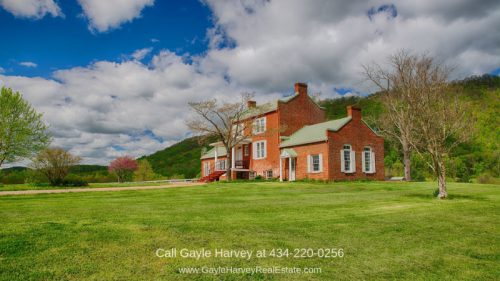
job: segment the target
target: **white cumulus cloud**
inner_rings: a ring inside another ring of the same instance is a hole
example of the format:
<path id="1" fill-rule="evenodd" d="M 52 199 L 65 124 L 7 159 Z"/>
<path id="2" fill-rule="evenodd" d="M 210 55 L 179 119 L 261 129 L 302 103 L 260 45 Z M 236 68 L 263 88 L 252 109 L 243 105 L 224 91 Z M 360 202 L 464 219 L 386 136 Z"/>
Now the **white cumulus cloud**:
<path id="1" fill-rule="evenodd" d="M 0 0 L 0 6 L 12 14 L 17 17 L 38 19 L 42 18 L 46 15 L 49 14 L 54 17 L 64 16 L 59 6 L 52 0 Z"/>
<path id="2" fill-rule="evenodd" d="M 20 62 L 19 65 L 26 67 L 33 68 L 37 67 L 37 64 L 33 62 L 27 61 L 23 62 Z"/>
<path id="3" fill-rule="evenodd" d="M 109 30 L 117 28 L 122 24 L 130 21 L 141 16 L 141 12 L 145 7 L 154 5 L 154 0 L 105 0 L 107 1 L 99 0 L 78 0 L 78 2 L 82 8 L 85 16 L 89 22 L 89 28 L 94 31 L 101 32 L 105 32 Z"/>

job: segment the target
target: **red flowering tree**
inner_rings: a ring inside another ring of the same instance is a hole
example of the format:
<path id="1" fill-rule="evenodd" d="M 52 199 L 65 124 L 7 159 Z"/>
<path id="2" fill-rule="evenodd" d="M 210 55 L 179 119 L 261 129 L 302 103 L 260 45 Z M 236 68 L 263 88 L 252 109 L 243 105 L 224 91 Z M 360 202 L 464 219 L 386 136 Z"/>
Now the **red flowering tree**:
<path id="1" fill-rule="evenodd" d="M 109 172 L 114 174 L 118 177 L 118 182 L 130 181 L 132 179 L 133 173 L 138 167 L 137 161 L 129 156 L 125 156 L 123 157 L 119 157 L 112 161 L 109 166 L 108 168 Z"/>

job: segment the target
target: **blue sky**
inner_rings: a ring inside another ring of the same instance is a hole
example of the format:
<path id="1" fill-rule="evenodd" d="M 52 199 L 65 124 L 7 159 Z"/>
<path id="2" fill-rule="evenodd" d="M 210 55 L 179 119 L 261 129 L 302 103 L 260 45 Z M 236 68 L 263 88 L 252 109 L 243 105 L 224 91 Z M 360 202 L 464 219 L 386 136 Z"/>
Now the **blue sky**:
<path id="1" fill-rule="evenodd" d="M 7 74 L 49 77 L 54 70 L 87 65 L 93 61 L 104 60 L 119 60 L 125 55 L 129 55 L 138 49 L 152 47 L 157 50 L 168 49 L 179 54 L 199 54 L 206 51 L 207 43 L 205 34 L 207 29 L 211 24 L 209 7 L 196 0 L 174 1 L 157 1 L 153 7 L 146 7 L 142 12 L 142 16 L 129 23 L 125 23 L 119 28 L 104 33 L 91 32 L 88 27 L 88 22 L 82 15 L 82 9 L 75 0 L 57 2 L 64 13 L 64 17 L 56 17 L 46 16 L 42 20 L 24 19 L 19 19 L 4 9 L 0 9 L 0 34 L 9 41 L 0 45 L 0 66 L 4 68 Z M 27 67 L 18 64 L 22 62 L 34 62 L 38 67 Z"/>
<path id="2" fill-rule="evenodd" d="M 322 0 L 259 0 L 249 1 L 201 0 L 170 1 L 150 0 L 0 0 L 0 84 L 18 91 L 41 113 L 53 136 L 53 144 L 83 158 L 83 163 L 106 164 L 115 157 L 126 155 L 137 157 L 160 150 L 190 135 L 185 123 L 192 115 L 187 102 L 214 98 L 225 101 L 237 100 L 241 92 L 253 92 L 258 103 L 293 94 L 294 82 L 307 82 L 311 94 L 321 93 L 321 98 L 335 98 L 346 95 L 363 95 L 376 89 L 362 75 L 362 64 L 378 63 L 384 65 L 390 55 L 402 49 L 434 56 L 441 62 L 454 66 L 453 80 L 486 73 L 500 75 L 500 1 L 432 0 L 409 1 L 401 0 L 340 1 Z"/>

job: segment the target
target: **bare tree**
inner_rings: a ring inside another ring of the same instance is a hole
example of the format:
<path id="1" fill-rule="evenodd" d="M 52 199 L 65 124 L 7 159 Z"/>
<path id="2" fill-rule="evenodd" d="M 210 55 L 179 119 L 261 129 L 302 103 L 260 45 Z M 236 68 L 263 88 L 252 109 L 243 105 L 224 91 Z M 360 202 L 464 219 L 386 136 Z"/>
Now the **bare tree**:
<path id="1" fill-rule="evenodd" d="M 61 148 L 48 148 L 41 151 L 33 160 L 32 164 L 33 168 L 42 173 L 49 181 L 52 186 L 57 186 L 63 184 L 63 181 L 68 174 L 71 167 L 78 164 L 80 162 L 81 158 L 73 155 Z"/>
<path id="2" fill-rule="evenodd" d="M 433 58 L 426 56 L 422 56 L 419 60 L 419 70 L 417 74 L 420 78 L 421 83 L 419 86 L 421 89 L 419 95 L 412 99 L 412 108 L 415 116 L 414 121 L 415 128 L 413 136 L 410 143 L 417 153 L 421 154 L 428 165 L 437 177 L 439 190 L 438 198 L 443 199 L 447 197 L 446 182 L 446 168 L 445 161 L 450 152 L 459 144 L 469 140 L 474 130 L 474 120 L 468 104 L 459 100 L 458 96 L 460 89 L 458 86 L 452 86 L 447 82 L 451 69 L 446 66 L 435 63 Z"/>
<path id="3" fill-rule="evenodd" d="M 385 112 L 378 122 L 381 130 L 385 135 L 398 141 L 402 145 L 405 170 L 405 179 L 410 181 L 410 158 L 412 150 L 419 153 L 437 177 L 439 189 L 438 197 L 442 199 L 447 197 L 445 159 L 452 149 L 469 138 L 473 129 L 473 123 L 466 104 L 459 100 L 457 94 L 457 88 L 449 85 L 448 80 L 451 68 L 437 63 L 433 58 L 426 55 L 414 55 L 404 50 L 390 57 L 390 70 L 385 70 L 378 65 L 364 66 L 365 76 L 381 89 L 381 100 L 385 108 Z"/>
<path id="4" fill-rule="evenodd" d="M 412 151 L 411 140 L 415 122 L 415 116 L 411 108 L 412 99 L 419 94 L 421 90 L 420 85 L 422 82 L 418 74 L 423 66 L 419 62 L 419 57 L 411 55 L 408 51 L 402 50 L 389 58 L 389 69 L 387 70 L 377 64 L 367 65 L 363 66 L 365 77 L 380 89 L 380 100 L 384 108 L 384 112 L 376 121 L 379 129 L 384 136 L 400 144 L 403 155 L 404 175 L 405 181 L 411 181 L 411 157 Z"/>
<path id="5" fill-rule="evenodd" d="M 232 163 L 231 150 L 242 142 L 248 134 L 245 134 L 245 129 L 250 127 L 246 125 L 252 125 L 252 120 L 245 118 L 247 111 L 247 104 L 253 95 L 245 93 L 241 95 L 241 100 L 234 103 L 220 103 L 215 99 L 199 102 L 189 102 L 189 105 L 196 114 L 194 118 L 187 121 L 187 126 L 194 132 L 203 136 L 217 136 L 221 141 L 227 152 L 227 158 L 228 163 Z M 231 166 L 226 164 L 226 176 L 228 180 L 232 180 L 231 170 Z"/>

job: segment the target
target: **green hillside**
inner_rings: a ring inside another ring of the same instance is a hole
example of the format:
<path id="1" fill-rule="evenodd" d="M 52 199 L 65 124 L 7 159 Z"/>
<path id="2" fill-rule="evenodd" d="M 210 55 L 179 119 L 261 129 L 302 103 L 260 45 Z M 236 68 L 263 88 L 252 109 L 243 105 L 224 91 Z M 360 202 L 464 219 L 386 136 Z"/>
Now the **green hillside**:
<path id="1" fill-rule="evenodd" d="M 191 137 L 155 153 L 139 158 L 139 160 L 146 159 L 152 166 L 155 173 L 165 176 L 180 178 L 178 177 L 192 178 L 197 177 L 201 168 L 200 159 L 202 147 L 207 147 L 209 143 L 216 141 L 215 137 L 202 140 L 198 137 Z"/>

